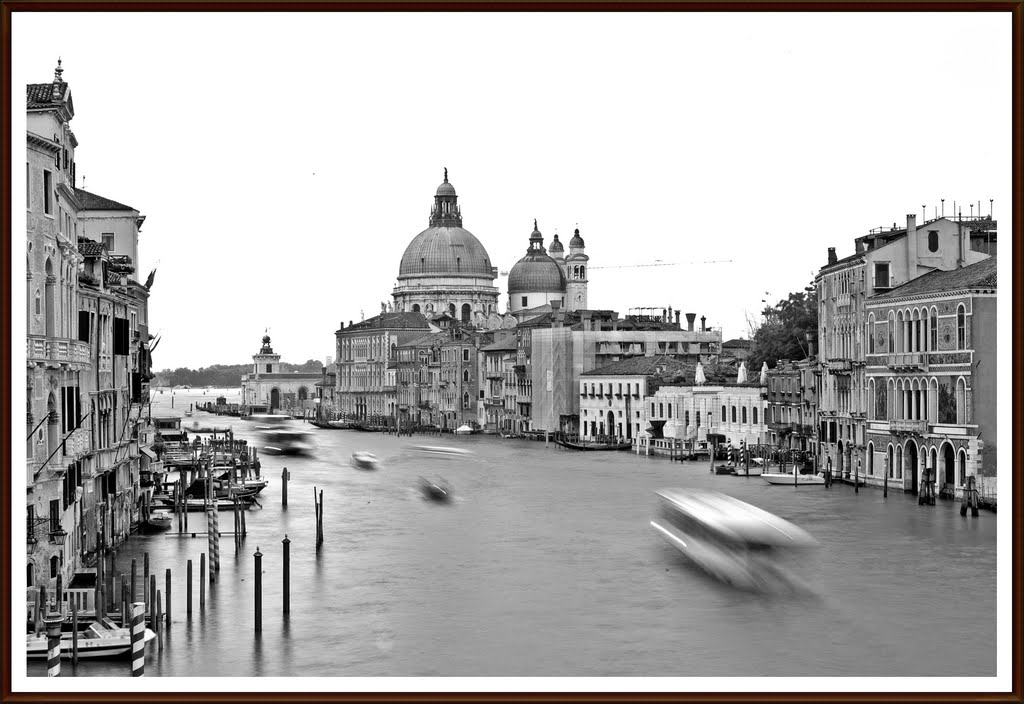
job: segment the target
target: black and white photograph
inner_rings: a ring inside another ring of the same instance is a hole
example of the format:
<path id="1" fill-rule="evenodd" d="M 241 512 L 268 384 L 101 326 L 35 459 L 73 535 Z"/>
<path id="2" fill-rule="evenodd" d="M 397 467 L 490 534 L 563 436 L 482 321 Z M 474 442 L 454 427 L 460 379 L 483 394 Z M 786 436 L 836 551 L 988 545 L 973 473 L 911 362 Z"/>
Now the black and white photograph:
<path id="1" fill-rule="evenodd" d="M 3 9 L 9 32 L 10 377 L 9 696 L 90 692 L 666 692 L 671 693 L 1004 692 L 1018 688 L 1013 637 L 1014 444 L 1014 248 L 1021 247 L 1019 211 L 1020 3 L 906 11 L 603 11 L 600 7 L 554 12 L 443 6 L 425 11 L 76 11 Z"/>

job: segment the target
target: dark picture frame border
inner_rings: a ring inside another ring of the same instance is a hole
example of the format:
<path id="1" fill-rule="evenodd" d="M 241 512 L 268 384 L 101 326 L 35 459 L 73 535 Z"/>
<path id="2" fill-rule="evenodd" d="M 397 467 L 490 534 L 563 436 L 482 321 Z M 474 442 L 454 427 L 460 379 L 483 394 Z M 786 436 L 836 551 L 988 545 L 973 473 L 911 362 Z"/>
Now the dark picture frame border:
<path id="1" fill-rule="evenodd" d="M 1010 13 L 1012 53 L 1012 185 L 1012 284 L 1016 294 L 1003 297 L 1012 307 L 1012 410 L 1019 418 L 1024 385 L 1017 362 L 1024 360 L 1024 314 L 1017 300 L 1021 296 L 1024 248 L 1021 225 L 1022 121 L 1022 66 L 1024 62 L 1024 0 L 949 0 L 854 2 L 728 0 L 720 2 L 674 0 L 669 2 L 609 0 L 526 2 L 519 0 L 414 1 L 370 0 L 347 2 L 304 0 L 288 3 L 266 0 L 212 1 L 186 0 L 113 2 L 109 0 L 0 0 L 2 127 L 0 154 L 6 184 L 12 175 L 12 19 L 14 13 L 53 12 L 450 12 L 741 12 L 745 13 L 810 12 L 911 12 L 916 13 L 961 12 Z M 1022 473 L 1022 442 L 1012 442 L 1012 501 L 1011 690 L 1006 692 L 723 692 L 257 692 L 12 692 L 11 623 L 4 618 L 0 640 L 0 701 L 24 703 L 77 702 L 231 703 L 256 702 L 603 702 L 840 702 L 974 702 L 995 703 L 1023 701 L 1021 635 L 1021 557 Z M 0 254 L 0 389 L 11 389 L 14 341 L 12 337 L 12 195 L 10 185 L 0 190 Z M 0 493 L 6 506 L 12 495 L 12 411 L 10 394 L 0 391 L 0 443 L 3 461 Z M 5 610 L 12 598 L 12 516 L 0 522 L 0 593 Z"/>

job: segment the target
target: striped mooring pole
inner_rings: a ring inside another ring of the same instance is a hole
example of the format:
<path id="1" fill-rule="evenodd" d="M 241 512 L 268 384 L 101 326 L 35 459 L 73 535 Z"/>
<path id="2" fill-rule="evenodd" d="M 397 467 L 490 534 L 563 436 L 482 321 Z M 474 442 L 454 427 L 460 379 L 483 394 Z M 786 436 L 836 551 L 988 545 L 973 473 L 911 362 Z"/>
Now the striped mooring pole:
<path id="1" fill-rule="evenodd" d="M 141 677 L 145 675 L 145 643 L 144 639 L 145 625 L 145 602 L 135 602 L 130 605 L 131 613 L 131 648 L 132 658 L 131 671 L 133 677 Z"/>
<path id="2" fill-rule="evenodd" d="M 51 610 L 43 619 L 45 625 L 47 637 L 47 677 L 56 677 L 60 676 L 61 666 L 61 629 L 63 621 L 63 614 L 55 610 Z"/>

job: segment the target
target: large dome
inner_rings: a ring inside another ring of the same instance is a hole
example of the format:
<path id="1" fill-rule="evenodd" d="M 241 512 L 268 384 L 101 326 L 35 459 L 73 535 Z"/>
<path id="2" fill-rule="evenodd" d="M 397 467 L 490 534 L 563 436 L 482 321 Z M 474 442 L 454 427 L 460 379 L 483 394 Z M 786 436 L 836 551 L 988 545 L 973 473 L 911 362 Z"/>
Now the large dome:
<path id="1" fill-rule="evenodd" d="M 566 280 L 561 268 L 555 260 L 543 253 L 532 253 L 527 255 L 514 265 L 509 274 L 508 289 L 509 294 L 552 292 L 566 292 Z"/>
<path id="2" fill-rule="evenodd" d="M 488 254 L 483 246 L 473 234 L 464 228 L 455 226 L 433 226 L 420 233 L 410 242 L 403 255 L 400 266 L 399 278 L 422 276 L 484 277 L 491 279 L 495 278 Z"/>

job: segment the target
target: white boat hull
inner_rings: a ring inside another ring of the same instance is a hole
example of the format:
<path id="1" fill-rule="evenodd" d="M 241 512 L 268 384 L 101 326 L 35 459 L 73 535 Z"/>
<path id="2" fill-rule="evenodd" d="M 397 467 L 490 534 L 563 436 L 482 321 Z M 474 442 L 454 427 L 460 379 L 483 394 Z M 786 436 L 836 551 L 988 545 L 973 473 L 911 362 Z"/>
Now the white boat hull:
<path id="1" fill-rule="evenodd" d="M 696 565 L 715 578 L 740 589 L 758 589 L 761 584 L 738 553 L 734 553 L 688 535 L 666 523 L 654 520 L 649 523 L 664 539 L 679 550 Z"/>
<path id="2" fill-rule="evenodd" d="M 823 476 L 815 474 L 797 474 L 794 481 L 793 473 L 761 473 L 761 477 L 770 484 L 783 485 L 825 485 L 825 480 Z"/>
<path id="3" fill-rule="evenodd" d="M 79 658 L 88 658 L 92 659 L 121 657 L 129 654 L 131 649 L 131 641 L 129 629 L 119 628 L 108 631 L 104 637 L 85 637 L 83 633 L 79 634 L 77 647 Z M 27 634 L 26 639 L 27 659 L 48 659 L 48 638 L 44 635 L 36 636 L 32 634 Z M 72 633 L 63 633 L 61 639 L 61 657 L 70 659 L 73 654 Z M 147 643 L 156 638 L 156 633 L 147 627 L 144 632 L 143 641 Z"/>

